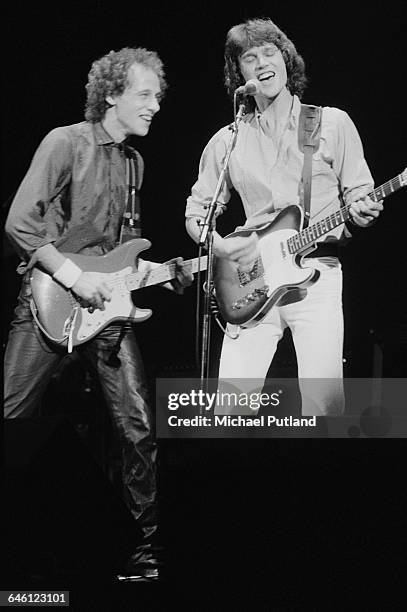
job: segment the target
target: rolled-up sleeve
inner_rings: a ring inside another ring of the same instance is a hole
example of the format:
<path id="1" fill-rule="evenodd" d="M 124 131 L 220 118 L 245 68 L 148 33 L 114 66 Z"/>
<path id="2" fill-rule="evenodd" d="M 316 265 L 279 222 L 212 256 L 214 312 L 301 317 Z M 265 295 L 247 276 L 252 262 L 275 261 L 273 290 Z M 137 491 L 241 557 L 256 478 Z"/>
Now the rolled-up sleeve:
<path id="1" fill-rule="evenodd" d="M 206 209 L 212 201 L 221 171 L 227 148 L 227 134 L 230 134 L 227 128 L 222 128 L 218 133 L 213 136 L 206 146 L 200 159 L 198 179 L 191 189 L 191 195 L 187 198 L 186 213 L 186 218 L 199 217 L 204 218 L 206 214 Z M 225 210 L 226 205 L 230 198 L 230 192 L 232 185 L 228 171 L 225 172 L 225 180 L 217 199 L 217 204 L 216 217 Z"/>
<path id="2" fill-rule="evenodd" d="M 366 161 L 361 140 L 357 130 L 353 122 L 349 116 L 345 111 L 338 111 L 338 116 L 336 151 L 333 164 L 333 168 L 340 181 L 341 189 L 346 203 L 350 203 L 367 194 L 373 188 L 374 182 Z"/>
<path id="3" fill-rule="evenodd" d="M 5 231 L 22 259 L 28 262 L 35 254 L 36 250 L 45 245 L 55 241 L 56 237 L 47 235 L 45 216 L 50 204 L 62 191 L 70 179 L 72 160 L 72 146 L 68 135 L 57 128 L 49 133 L 40 144 L 32 160 L 30 167 L 19 188 L 13 200 L 6 222 Z"/>
<path id="4" fill-rule="evenodd" d="M 364 156 L 363 146 L 358 132 L 356 127 L 348 114 L 344 111 L 337 109 L 336 152 L 333 163 L 333 168 L 339 180 L 343 197 L 346 204 L 350 204 L 366 195 L 373 189 L 374 183 L 373 179 Z M 342 238 L 348 239 L 361 230 L 347 221 L 343 227 L 342 234 Z"/>

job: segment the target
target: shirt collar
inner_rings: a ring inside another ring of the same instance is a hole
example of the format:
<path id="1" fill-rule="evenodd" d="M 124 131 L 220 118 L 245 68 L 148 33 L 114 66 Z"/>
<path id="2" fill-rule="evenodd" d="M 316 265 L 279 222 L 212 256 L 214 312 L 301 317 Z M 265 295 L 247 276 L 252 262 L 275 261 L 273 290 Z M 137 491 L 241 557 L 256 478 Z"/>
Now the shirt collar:
<path id="1" fill-rule="evenodd" d="M 99 122 L 94 124 L 94 128 L 96 141 L 98 145 L 106 145 L 115 144 L 114 140 L 112 138 L 107 132 L 104 128 L 102 124 Z"/>
<path id="2" fill-rule="evenodd" d="M 115 146 L 120 150 L 125 151 L 131 148 L 126 139 L 119 143 L 115 142 L 108 132 L 105 129 L 102 124 L 99 122 L 94 124 L 95 126 L 95 134 L 97 145 L 107 146 Z"/>
<path id="3" fill-rule="evenodd" d="M 299 117 L 301 109 L 301 103 L 297 95 L 293 94 L 293 102 L 290 114 L 288 120 L 288 128 L 296 129 L 299 121 Z M 260 121 L 262 117 L 267 117 L 268 106 L 262 114 L 256 107 L 255 112 L 255 118 L 258 125 L 260 125 Z"/>

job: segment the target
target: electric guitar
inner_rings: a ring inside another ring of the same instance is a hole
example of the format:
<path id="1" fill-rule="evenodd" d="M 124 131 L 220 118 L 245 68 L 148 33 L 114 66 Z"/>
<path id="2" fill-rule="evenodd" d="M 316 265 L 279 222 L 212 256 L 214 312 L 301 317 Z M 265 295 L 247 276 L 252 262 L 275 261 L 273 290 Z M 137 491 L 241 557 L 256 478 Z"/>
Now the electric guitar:
<path id="1" fill-rule="evenodd" d="M 102 272 L 108 274 L 106 281 L 112 290 L 111 301 L 104 302 L 105 310 L 95 309 L 92 313 L 73 292 L 65 288 L 48 274 L 38 268 L 34 268 L 30 279 L 32 292 L 31 309 L 35 320 L 42 331 L 51 341 L 68 347 L 68 352 L 72 351 L 73 346 L 79 345 L 89 340 L 114 321 L 129 320 L 136 322 L 144 321 L 152 315 L 152 310 L 138 308 L 132 300 L 131 292 L 137 289 L 166 282 L 176 277 L 176 267 L 174 263 L 162 264 L 158 267 L 143 273 L 137 270 L 138 255 L 142 251 L 150 247 L 151 243 L 147 239 L 139 238 L 127 242 L 102 256 L 86 256 L 78 254 L 65 254 L 84 271 Z M 189 268 L 193 274 L 199 270 L 205 270 L 207 266 L 207 256 L 182 262 L 182 265 Z"/>
<path id="2" fill-rule="evenodd" d="M 214 278 L 216 297 L 220 313 L 225 321 L 246 328 L 253 327 L 261 322 L 273 306 L 278 305 L 289 292 L 292 301 L 298 301 L 299 297 L 298 289 L 306 289 L 318 280 L 320 272 L 313 268 L 309 259 L 303 259 L 305 255 L 316 249 L 316 241 L 322 236 L 345 222 L 350 216 L 350 203 L 322 220 L 303 230 L 303 211 L 298 205 L 291 205 L 285 208 L 270 220 L 259 227 L 239 229 L 226 237 L 247 236 L 256 231 L 259 238 L 259 246 L 260 256 L 249 273 L 242 273 L 236 264 L 226 259 L 216 259 Z M 372 200 L 381 200 L 407 185 L 407 167 L 402 173 L 378 187 L 368 194 Z"/>
<path id="3" fill-rule="evenodd" d="M 308 265 L 304 265 L 303 255 L 315 249 L 316 239 L 348 220 L 350 204 L 325 219 L 301 231 L 303 220 L 303 211 L 298 205 L 291 205 L 282 210 L 273 220 L 259 227 L 240 229 L 227 236 L 246 236 L 256 231 L 259 237 L 260 256 L 249 273 L 242 273 L 236 264 L 225 259 L 215 258 L 214 287 L 220 313 L 227 322 L 249 328 L 260 323 L 272 307 L 278 304 L 287 293 L 312 285 L 319 278 L 320 272 Z M 96 309 L 92 313 L 73 292 L 65 288 L 44 271 L 34 267 L 30 280 L 32 292 L 31 309 L 38 326 L 51 341 L 68 347 L 69 352 L 76 346 L 88 341 L 110 324 L 119 320 L 144 321 L 152 315 L 152 310 L 138 308 L 134 303 L 131 296 L 132 291 L 172 280 L 176 275 L 176 264 L 163 264 L 144 274 L 136 269 L 139 253 L 152 245 L 147 239 L 139 238 L 130 241 L 101 256 L 85 256 L 77 254 L 65 254 L 84 271 L 102 272 L 108 274 L 107 282 L 112 289 L 111 302 L 105 302 L 105 310 Z M 373 199 L 383 199 L 407 184 L 407 169 L 402 173 L 368 194 Z M 207 256 L 182 262 L 194 273 L 207 268 Z"/>

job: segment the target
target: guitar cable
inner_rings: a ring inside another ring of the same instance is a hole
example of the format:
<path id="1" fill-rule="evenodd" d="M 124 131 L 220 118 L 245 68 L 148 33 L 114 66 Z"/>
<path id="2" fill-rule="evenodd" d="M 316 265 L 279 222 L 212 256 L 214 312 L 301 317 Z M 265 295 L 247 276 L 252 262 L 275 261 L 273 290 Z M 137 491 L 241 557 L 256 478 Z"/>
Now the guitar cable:
<path id="1" fill-rule="evenodd" d="M 215 319 L 215 320 L 223 333 L 233 340 L 238 338 L 240 334 L 238 331 L 235 335 L 231 333 L 227 330 L 227 326 L 223 325 L 219 317 L 220 313 L 213 286 L 210 295 L 210 306 L 211 312 Z M 207 291 L 207 290 L 204 286 L 204 290 Z M 239 329 L 239 326 L 234 326 Z"/>

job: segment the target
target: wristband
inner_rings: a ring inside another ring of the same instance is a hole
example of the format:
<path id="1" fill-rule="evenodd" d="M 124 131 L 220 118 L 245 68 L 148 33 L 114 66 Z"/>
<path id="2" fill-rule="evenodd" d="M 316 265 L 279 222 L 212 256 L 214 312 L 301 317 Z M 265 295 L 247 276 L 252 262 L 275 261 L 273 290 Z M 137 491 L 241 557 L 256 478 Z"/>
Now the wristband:
<path id="1" fill-rule="evenodd" d="M 54 279 L 59 282 L 63 285 L 68 289 L 72 288 L 82 274 L 82 270 L 73 262 L 67 257 L 64 262 L 53 275 Z"/>

